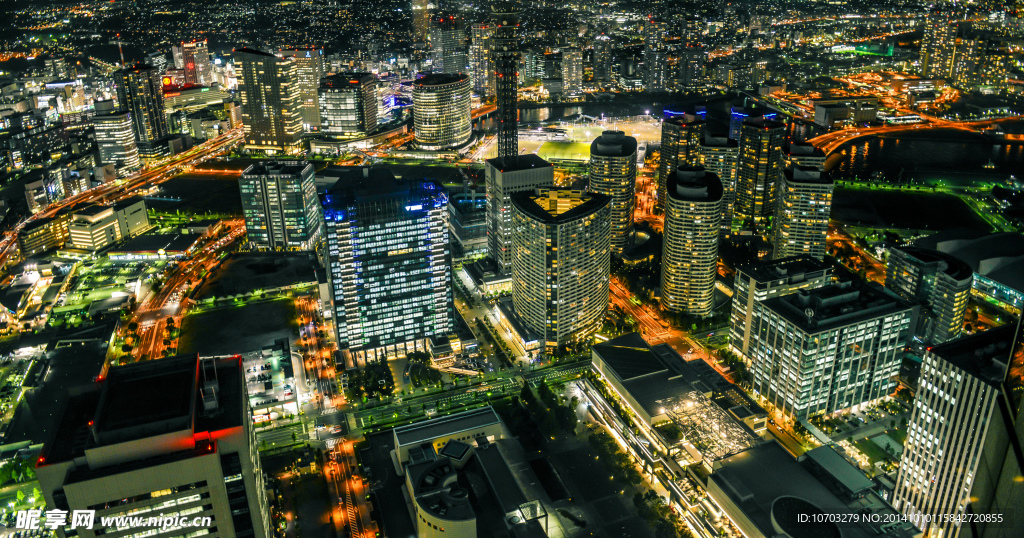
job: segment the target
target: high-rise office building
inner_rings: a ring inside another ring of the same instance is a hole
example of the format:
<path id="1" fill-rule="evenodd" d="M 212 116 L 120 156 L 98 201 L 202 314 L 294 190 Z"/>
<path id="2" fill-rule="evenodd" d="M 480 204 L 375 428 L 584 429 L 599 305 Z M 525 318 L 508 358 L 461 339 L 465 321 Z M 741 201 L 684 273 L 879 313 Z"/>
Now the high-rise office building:
<path id="1" fill-rule="evenodd" d="M 609 303 L 610 246 L 609 239 L 610 198 L 602 194 L 559 188 L 539 188 L 532 191 L 519 192 L 512 195 L 513 216 L 512 295 L 515 312 L 529 329 L 542 336 L 547 349 L 551 349 L 577 342 L 586 342 L 600 327 Z"/>
<path id="2" fill-rule="evenodd" d="M 303 128 L 300 97 L 294 60 L 280 58 L 272 54 L 254 49 L 244 48 L 233 52 L 236 63 L 239 91 L 242 103 L 242 117 L 245 134 L 245 148 L 273 152 L 292 152 L 298 149 Z"/>
<path id="3" fill-rule="evenodd" d="M 700 157 L 699 149 L 705 129 L 705 124 L 704 120 L 692 114 L 687 113 L 665 119 L 662 124 L 661 139 L 661 159 L 658 174 L 658 198 L 655 206 L 660 212 L 665 210 L 667 200 L 666 181 L 678 167 L 691 167 L 699 165 Z"/>
<path id="4" fill-rule="evenodd" d="M 649 91 L 665 91 L 667 74 L 668 69 L 665 39 L 668 29 L 668 23 L 650 19 L 643 24 L 644 54 L 644 90 Z"/>
<path id="5" fill-rule="evenodd" d="M 515 193 L 554 186 L 554 169 L 552 165 L 535 154 L 528 154 L 508 163 L 498 158 L 485 160 L 485 182 L 486 188 L 488 251 L 498 271 L 504 274 L 510 274 L 512 267 L 513 244 L 512 209 L 511 196 Z"/>
<path id="6" fill-rule="evenodd" d="M 734 278 L 732 309 L 730 317 L 730 343 L 732 351 L 748 361 L 751 357 L 750 346 L 754 304 L 773 297 L 791 294 L 802 289 L 812 289 L 821 287 L 831 282 L 833 275 L 833 267 L 819 259 L 806 256 L 799 256 L 771 261 L 759 261 L 738 265 Z"/>
<path id="7" fill-rule="evenodd" d="M 339 348 L 347 349 L 354 365 L 416 350 L 426 350 L 426 339 L 449 334 L 453 325 L 452 281 L 448 218 L 448 194 L 440 184 L 429 180 L 397 181 L 389 170 L 364 168 L 357 177 L 343 177 L 321 197 L 325 220 L 329 279 L 333 297 L 334 316 Z"/>
<path id="8" fill-rule="evenodd" d="M 420 149 L 435 150 L 456 148 L 468 142 L 472 134 L 471 119 L 471 84 L 467 74 L 432 74 L 413 81 L 413 92 L 415 140 Z"/>
<path id="9" fill-rule="evenodd" d="M 519 154 L 518 145 L 518 78 L 517 71 L 519 60 L 519 40 L 518 31 L 519 21 L 518 8 L 511 2 L 504 0 L 491 5 L 492 24 L 495 28 L 492 40 L 493 45 L 491 60 L 495 73 L 495 87 L 498 125 L 497 142 L 498 147 L 497 158 L 507 161 L 506 165 L 513 166 Z"/>
<path id="10" fill-rule="evenodd" d="M 35 471 L 48 509 L 64 511 L 70 524 L 73 510 L 95 511 L 91 528 L 79 524 L 73 530 L 57 529 L 58 535 L 88 538 L 131 534 L 123 522 L 109 524 L 106 520 L 121 516 L 182 518 L 193 526 L 156 529 L 166 534 L 264 538 L 273 537 L 269 507 L 243 368 L 239 358 L 198 358 L 193 354 L 111 368 L 103 381 L 72 393 L 50 441 L 44 444 Z"/>
<path id="11" fill-rule="evenodd" d="M 761 119 L 745 120 L 742 125 L 739 142 L 740 154 L 738 164 L 736 199 L 733 214 L 748 226 L 763 227 L 774 212 L 776 187 L 782 172 L 782 147 L 785 136 L 785 124 L 771 120 Z"/>
<path id="12" fill-rule="evenodd" d="M 468 59 L 467 55 L 465 22 L 462 18 L 449 15 L 446 15 L 431 19 L 429 34 L 435 73 L 458 74 L 467 72 Z"/>
<path id="13" fill-rule="evenodd" d="M 776 417 L 802 420 L 813 416 L 860 408 L 892 393 L 916 307 L 874 283 L 852 280 L 775 297 L 754 303 L 749 346 L 753 377 L 752 392 L 762 402 L 774 408 Z"/>
<path id="14" fill-rule="evenodd" d="M 715 282 L 718 265 L 718 240 L 722 209 L 723 188 L 720 178 L 700 167 L 680 166 L 667 179 L 667 196 L 662 251 L 661 298 L 662 307 L 669 312 L 682 313 L 699 316 L 708 316 L 713 313 Z"/>
<path id="15" fill-rule="evenodd" d="M 295 68 L 295 82 L 298 90 L 299 102 L 299 110 L 304 130 L 309 131 L 316 131 L 320 129 L 319 89 L 321 80 L 326 74 L 326 66 L 322 48 L 300 48 L 298 49 L 283 49 L 278 52 L 279 57 L 293 60 Z"/>
<path id="16" fill-rule="evenodd" d="M 470 72 L 473 82 L 473 91 L 482 96 L 494 96 L 495 73 L 491 61 L 494 27 L 487 22 L 472 24 L 471 29 L 471 41 L 469 47 L 469 54 Z"/>
<path id="17" fill-rule="evenodd" d="M 919 382 L 909 423 L 893 497 L 893 505 L 929 537 L 960 537 L 1019 536 L 1020 528 L 1009 526 L 1010 518 L 1019 523 L 1019 505 L 1008 504 L 997 495 L 1007 496 L 1015 487 L 1019 503 L 1022 480 L 1021 439 L 1019 397 L 1011 396 L 1010 390 L 1016 383 L 1008 373 L 1008 365 L 1019 367 L 1024 358 L 1020 345 L 1014 346 L 1016 323 L 928 348 L 922 360 Z M 1005 516 L 995 520 L 992 508 L 1000 506 L 1010 508 Z"/>
<path id="18" fill-rule="evenodd" d="M 923 306 L 914 334 L 926 345 L 940 344 L 959 337 L 962 331 L 973 282 L 973 270 L 968 264 L 950 255 L 933 250 L 911 247 L 894 247 L 889 250 L 885 284 L 887 288 L 905 298 L 922 302 Z"/>
<path id="19" fill-rule="evenodd" d="M 721 226 L 722 235 L 728 235 L 732 230 L 733 215 L 736 196 L 736 188 L 739 152 L 739 146 L 737 141 L 727 138 L 724 134 L 715 134 L 705 131 L 698 151 L 699 155 L 699 165 L 704 167 L 707 171 L 716 174 L 721 179 L 723 186 L 723 210 Z"/>
<path id="20" fill-rule="evenodd" d="M 321 79 L 319 88 L 320 128 L 322 133 L 334 136 L 353 136 L 370 133 L 375 130 L 378 124 L 377 105 L 376 77 L 369 73 L 341 73 Z"/>
<path id="21" fill-rule="evenodd" d="M 146 65 L 137 65 L 131 68 L 122 69 L 114 73 L 114 78 L 117 89 L 117 98 L 119 107 L 131 115 L 136 143 L 141 157 L 145 160 L 157 158 L 163 155 L 160 142 L 168 138 L 169 130 L 164 104 L 160 74 L 153 67 Z"/>
<path id="22" fill-rule="evenodd" d="M 561 74 L 562 80 L 562 93 L 566 95 L 573 95 L 578 94 L 582 91 L 583 61 L 583 57 L 582 50 L 577 47 L 567 47 L 562 49 L 562 70 Z"/>
<path id="23" fill-rule="evenodd" d="M 202 85 L 210 85 L 213 81 L 213 68 L 210 58 L 207 39 L 185 42 L 181 44 L 182 68 L 184 72 L 184 82 L 187 84 Z"/>
<path id="24" fill-rule="evenodd" d="M 317 199 L 313 165 L 309 163 L 280 161 L 254 164 L 245 169 L 239 179 L 239 186 L 248 239 L 256 249 L 277 251 L 288 250 L 315 250 L 321 234 L 320 206 Z"/>
<path id="25" fill-rule="evenodd" d="M 589 191 L 606 195 L 611 198 L 610 207 L 610 243 L 612 253 L 620 256 L 630 245 L 633 227 L 635 204 L 635 189 L 637 173 L 637 140 L 633 137 L 627 136 L 621 131 L 605 131 L 592 142 L 590 152 Z"/>
<path id="26" fill-rule="evenodd" d="M 140 160 L 130 113 L 126 111 L 115 109 L 112 101 L 97 101 L 95 105 L 96 113 L 92 120 L 95 131 L 95 138 L 101 164 L 114 164 L 119 176 L 124 175 L 140 167 Z"/>
<path id="27" fill-rule="evenodd" d="M 773 258 L 778 259 L 801 255 L 807 255 L 822 260 L 827 250 L 826 240 L 831 211 L 834 183 L 830 175 L 816 167 L 796 166 L 783 170 L 776 193 L 776 205 L 773 228 Z"/>

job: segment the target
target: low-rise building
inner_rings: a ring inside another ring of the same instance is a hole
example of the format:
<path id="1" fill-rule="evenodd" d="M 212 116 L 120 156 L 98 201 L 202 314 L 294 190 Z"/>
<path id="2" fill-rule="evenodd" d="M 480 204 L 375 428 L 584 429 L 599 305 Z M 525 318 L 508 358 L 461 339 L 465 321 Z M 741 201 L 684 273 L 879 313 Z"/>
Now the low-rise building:
<path id="1" fill-rule="evenodd" d="M 48 218 L 37 219 L 26 224 L 18 233 L 18 245 L 22 257 L 27 258 L 54 249 L 62 247 L 67 241 L 69 236 L 68 224 L 71 216 L 66 214 Z"/>

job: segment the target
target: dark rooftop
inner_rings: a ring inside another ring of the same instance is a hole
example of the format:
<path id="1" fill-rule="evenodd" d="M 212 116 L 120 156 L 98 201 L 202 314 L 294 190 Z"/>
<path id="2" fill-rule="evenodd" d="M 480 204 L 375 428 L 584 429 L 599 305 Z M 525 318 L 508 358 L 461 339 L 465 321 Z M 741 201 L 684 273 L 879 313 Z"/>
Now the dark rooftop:
<path id="1" fill-rule="evenodd" d="M 667 193 L 670 198 L 684 201 L 713 202 L 721 199 L 725 190 L 721 180 L 715 173 L 706 171 L 703 167 L 694 167 L 682 166 L 674 170 L 668 179 Z"/>
<path id="2" fill-rule="evenodd" d="M 468 80 L 468 76 L 464 74 L 432 73 L 425 76 L 414 81 L 414 85 L 419 86 L 436 86 L 456 83 Z"/>
<path id="3" fill-rule="evenodd" d="M 492 158 L 485 160 L 487 164 L 495 168 L 501 172 L 506 172 L 524 170 L 533 168 L 548 167 L 552 167 L 552 164 L 535 154 L 529 154 L 521 155 L 511 159 Z"/>
<path id="4" fill-rule="evenodd" d="M 260 50 L 245 47 L 233 50 L 233 55 L 244 54 L 248 54 L 266 57 L 273 58 L 277 58 L 273 54 Z"/>
<path id="5" fill-rule="evenodd" d="M 765 307 L 786 319 L 808 334 L 820 333 L 835 328 L 878 317 L 913 310 L 913 304 L 876 284 L 856 280 L 830 284 L 821 288 L 801 290 L 795 293 L 767 299 L 762 303 Z"/>
<path id="6" fill-rule="evenodd" d="M 603 361 L 611 367 L 623 382 L 655 373 L 667 371 L 666 367 L 639 333 L 632 332 L 592 346 L 593 351 L 597 353 Z"/>
<path id="7" fill-rule="evenodd" d="M 964 372 L 992 386 L 999 386 L 1005 378 L 1007 366 L 1011 358 L 1011 352 L 1017 325 L 1013 323 L 954 340 L 929 348 L 929 352 L 952 364 Z"/>
<path id="8" fill-rule="evenodd" d="M 892 247 L 902 252 L 924 264 L 937 264 L 939 270 L 946 274 L 951 278 L 959 281 L 968 279 L 973 277 L 974 271 L 967 263 L 952 255 L 930 249 L 908 246 Z"/>
<path id="9" fill-rule="evenodd" d="M 374 81 L 375 77 L 371 73 L 355 72 L 345 72 L 325 77 L 320 80 L 320 87 L 325 88 L 332 88 L 336 87 L 345 88 L 357 85 L 361 83 L 366 83 Z"/>
<path id="10" fill-rule="evenodd" d="M 394 429 L 394 434 L 398 442 L 398 447 L 421 444 L 446 435 L 500 423 L 500 419 L 491 406 L 437 418 L 400 427 Z"/>
<path id="11" fill-rule="evenodd" d="M 312 164 L 301 161 L 275 161 L 273 162 L 261 162 L 252 164 L 242 172 L 242 176 L 283 175 L 299 175 L 307 168 L 312 169 Z"/>
<path id="12" fill-rule="evenodd" d="M 832 265 L 810 256 L 802 255 L 769 261 L 757 261 L 741 264 L 736 267 L 737 273 L 742 274 L 758 282 L 767 282 L 784 280 L 795 282 L 816 277 L 820 273 L 832 273 Z"/>
<path id="13" fill-rule="evenodd" d="M 617 131 L 605 131 L 592 142 L 590 151 L 592 156 L 625 157 L 636 154 L 638 146 L 637 141 L 634 137 L 626 136 L 624 132 L 615 130 Z"/>

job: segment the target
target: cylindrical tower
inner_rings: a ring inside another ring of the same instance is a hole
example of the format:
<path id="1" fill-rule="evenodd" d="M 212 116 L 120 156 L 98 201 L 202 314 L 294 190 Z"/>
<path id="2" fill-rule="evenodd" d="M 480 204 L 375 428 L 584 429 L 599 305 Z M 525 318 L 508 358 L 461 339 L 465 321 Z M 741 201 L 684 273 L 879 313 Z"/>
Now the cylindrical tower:
<path id="1" fill-rule="evenodd" d="M 471 79 L 465 74 L 431 74 L 415 81 L 413 91 L 415 140 L 420 149 L 437 150 L 454 148 L 466 143 L 471 135 Z"/>
<path id="2" fill-rule="evenodd" d="M 708 317 L 713 312 L 715 281 L 717 270 L 719 229 L 722 211 L 723 185 L 717 175 L 705 171 L 703 167 L 679 167 L 667 179 L 667 195 L 663 247 L 661 284 L 663 308 L 668 311 Z"/>

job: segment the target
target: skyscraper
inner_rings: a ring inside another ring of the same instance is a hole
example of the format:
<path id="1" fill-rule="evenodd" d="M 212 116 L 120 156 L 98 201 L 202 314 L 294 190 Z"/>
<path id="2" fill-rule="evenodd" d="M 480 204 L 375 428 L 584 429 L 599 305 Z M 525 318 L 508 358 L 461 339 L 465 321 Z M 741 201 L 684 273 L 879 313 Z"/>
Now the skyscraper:
<path id="1" fill-rule="evenodd" d="M 681 167 L 691 167 L 699 165 L 700 159 L 699 149 L 705 129 L 705 121 L 692 114 L 688 113 L 665 119 L 662 124 L 661 141 L 661 159 L 658 174 L 658 199 L 655 207 L 660 211 L 664 211 L 666 206 L 667 198 L 666 186 L 667 180 L 675 170 Z"/>
<path id="2" fill-rule="evenodd" d="M 752 392 L 760 401 L 771 405 L 776 410 L 776 418 L 786 417 L 798 421 L 821 414 L 829 414 L 870 404 L 892 393 L 902 360 L 903 349 L 908 340 L 915 306 L 874 283 L 853 280 L 775 297 L 754 304 L 749 346 L 753 368 Z"/>
<path id="3" fill-rule="evenodd" d="M 435 73 L 459 74 L 467 72 L 467 62 L 466 32 L 464 20 L 455 16 L 448 15 L 430 19 L 429 33 Z"/>
<path id="4" fill-rule="evenodd" d="M 727 235 L 731 232 L 736 195 L 736 188 L 739 152 L 738 142 L 728 138 L 723 134 L 716 135 L 706 131 L 699 147 L 699 164 L 709 172 L 716 174 L 721 179 L 723 186 L 723 210 L 721 226 L 722 233 Z"/>
<path id="5" fill-rule="evenodd" d="M 377 107 L 376 77 L 369 73 L 341 73 L 321 79 L 319 88 L 320 126 L 322 133 L 335 136 L 352 136 L 369 133 L 375 130 L 378 124 Z"/>
<path id="6" fill-rule="evenodd" d="M 293 60 L 295 65 L 295 79 L 298 91 L 299 101 L 299 109 L 304 129 L 308 131 L 316 131 L 320 129 L 321 124 L 318 93 L 320 81 L 326 74 L 326 68 L 322 49 L 314 48 L 300 48 L 298 49 L 283 49 L 278 52 L 279 57 Z"/>
<path id="7" fill-rule="evenodd" d="M 488 23 L 474 23 L 471 28 L 471 41 L 469 47 L 469 54 L 470 72 L 473 82 L 473 91 L 482 96 L 490 96 L 494 94 L 495 75 L 491 60 L 494 27 Z"/>
<path id="8" fill-rule="evenodd" d="M 92 528 L 78 525 L 72 535 L 87 538 L 116 535 L 127 527 L 122 523 L 107 523 L 107 519 L 128 514 L 149 517 L 209 518 L 205 525 L 196 525 L 194 532 L 216 536 L 267 538 L 273 537 L 267 495 L 257 447 L 245 375 L 240 358 L 198 358 L 193 354 L 110 368 L 105 379 L 73 393 L 38 458 L 35 471 L 48 509 L 65 511 L 69 524 L 72 520 L 70 511 L 95 510 Z M 163 533 L 188 533 L 188 527 L 163 528 Z M 59 536 L 71 534 L 60 528 Z"/>
<path id="9" fill-rule="evenodd" d="M 950 13 L 943 10 L 931 14 L 925 19 L 924 33 L 921 43 L 920 61 L 922 74 L 929 78 L 948 78 L 953 75 L 954 61 L 959 24 Z"/>
<path id="10" fill-rule="evenodd" d="M 812 289 L 824 286 L 832 281 L 833 269 L 831 265 L 806 255 L 772 261 L 759 261 L 738 265 L 734 279 L 734 290 L 730 320 L 730 343 L 732 351 L 745 359 L 750 359 L 751 355 L 750 343 L 752 335 L 753 313 L 755 303 L 774 297 L 791 294 L 801 289 Z"/>
<path id="11" fill-rule="evenodd" d="M 453 324 L 452 283 L 448 221 L 448 194 L 440 184 L 429 180 L 397 181 L 389 170 L 364 168 L 354 177 L 343 177 L 321 197 L 326 227 L 328 266 L 339 349 L 348 349 L 354 365 L 416 350 L 425 350 L 425 339 L 449 334 Z"/>
<path id="12" fill-rule="evenodd" d="M 99 155 L 99 159 L 102 164 L 114 164 L 120 176 L 129 172 L 140 167 L 140 159 L 133 128 L 130 112 L 115 109 L 112 101 L 97 101 L 95 105 L 96 113 L 92 120 L 94 126 L 96 143 Z"/>
<path id="13" fill-rule="evenodd" d="M 915 333 L 925 345 L 933 345 L 956 339 L 962 332 L 973 282 L 973 270 L 968 264 L 950 255 L 933 250 L 911 247 L 894 247 L 889 249 L 885 286 L 902 297 L 923 303 L 923 307 Z"/>
<path id="14" fill-rule="evenodd" d="M 136 143 L 141 157 L 145 160 L 159 157 L 164 154 L 158 144 L 169 136 L 169 129 L 164 105 L 160 74 L 149 65 L 136 65 L 135 67 L 123 69 L 114 73 L 114 79 L 117 86 L 117 97 L 119 107 L 131 115 Z"/>
<path id="15" fill-rule="evenodd" d="M 610 197 L 610 243 L 612 253 L 620 256 L 629 247 L 633 226 L 633 215 L 635 207 L 635 189 L 637 173 L 637 142 L 635 138 L 627 136 L 621 131 L 605 131 L 591 143 L 590 155 L 589 190 Z"/>
<path id="16" fill-rule="evenodd" d="M 582 51 L 577 47 L 567 47 L 562 49 L 562 92 L 566 95 L 574 95 L 579 94 L 582 90 L 583 60 Z"/>
<path id="17" fill-rule="evenodd" d="M 485 160 L 485 175 L 487 210 L 488 248 L 489 254 L 499 272 L 509 274 L 512 268 L 513 244 L 512 209 L 511 197 L 514 193 L 554 186 L 554 169 L 552 165 L 535 154 L 527 154 L 514 161 L 508 162 L 498 158 Z"/>
<path id="18" fill-rule="evenodd" d="M 684 88 L 691 88 L 699 86 L 704 75 L 704 63 L 705 51 L 701 46 L 697 45 L 688 44 L 677 51 L 678 60 L 677 75 L 676 79 L 678 84 Z"/>
<path id="19" fill-rule="evenodd" d="M 826 241 L 831 211 L 834 183 L 830 175 L 816 167 L 795 166 L 784 170 L 779 182 L 774 221 L 773 258 L 778 259 L 800 255 L 808 255 L 817 259 L 823 259 L 827 248 Z"/>
<path id="20" fill-rule="evenodd" d="M 684 313 L 703 317 L 711 315 L 714 307 L 714 294 L 718 263 L 718 240 L 722 209 L 723 188 L 720 178 L 700 167 L 683 166 L 674 170 L 667 180 L 667 196 L 662 250 L 661 299 L 662 307 L 669 312 Z"/>
<path id="21" fill-rule="evenodd" d="M 547 349 L 551 349 L 578 342 L 586 342 L 600 327 L 609 303 L 610 244 L 609 239 L 610 198 L 602 194 L 559 188 L 539 188 L 532 191 L 519 192 L 512 195 L 513 216 L 512 295 L 515 312 L 531 330 L 544 337 Z"/>
<path id="22" fill-rule="evenodd" d="M 519 60 L 518 10 L 513 3 L 506 0 L 491 5 L 493 26 L 495 26 L 491 61 L 494 67 L 498 125 L 497 142 L 498 147 L 497 158 L 508 161 L 507 165 L 513 166 L 518 156 L 518 79 L 517 68 Z"/>
<path id="23" fill-rule="evenodd" d="M 450 149 L 460 146 L 468 142 L 472 134 L 471 119 L 471 84 L 467 74 L 430 74 L 413 82 L 413 93 L 415 137 L 416 143 L 421 149 L 431 150 Z"/>
<path id="24" fill-rule="evenodd" d="M 644 53 L 644 89 L 648 91 L 665 91 L 667 71 L 667 59 L 665 37 L 668 31 L 668 23 L 649 19 L 643 25 Z"/>
<path id="25" fill-rule="evenodd" d="M 782 170 L 782 147 L 785 136 L 785 124 L 771 120 L 755 119 L 743 121 L 739 142 L 740 154 L 738 165 L 736 200 L 734 211 L 735 216 L 743 220 L 745 224 L 762 227 L 775 210 L 775 192 Z"/>
<path id="26" fill-rule="evenodd" d="M 207 39 L 185 42 L 181 44 L 182 66 L 184 73 L 184 80 L 186 84 L 205 85 L 210 85 L 213 81 L 213 68 L 210 58 Z"/>
<path id="27" fill-rule="evenodd" d="M 281 161 L 252 164 L 240 175 L 239 186 L 248 239 L 256 249 L 277 251 L 288 250 L 314 250 L 321 235 L 320 207 L 317 199 L 313 165 L 309 163 Z"/>
<path id="28" fill-rule="evenodd" d="M 1019 397 L 1009 397 L 1008 364 L 1021 365 L 1020 349 L 1012 347 L 1017 326 L 1013 324 L 928 348 L 921 363 L 920 378 L 909 423 L 892 504 L 928 536 L 956 537 L 961 536 L 1018 536 L 1021 528 L 1007 528 L 1002 518 L 998 521 L 986 518 L 992 505 L 1012 506 L 995 498 L 1003 475 L 1021 487 L 1020 430 L 1014 431 L 1014 419 L 1019 420 Z M 982 517 L 968 521 L 970 513 Z"/>
<path id="29" fill-rule="evenodd" d="M 292 152 L 298 149 L 302 130 L 301 102 L 294 61 L 280 58 L 259 50 L 244 48 L 234 51 L 238 74 L 239 91 L 242 102 L 242 115 L 247 149 L 260 150 L 271 152 Z"/>
<path id="30" fill-rule="evenodd" d="M 609 84 L 614 82 L 612 67 L 612 43 L 609 36 L 602 34 L 595 37 L 593 44 L 592 60 L 593 74 L 594 81 L 599 84 Z"/>

